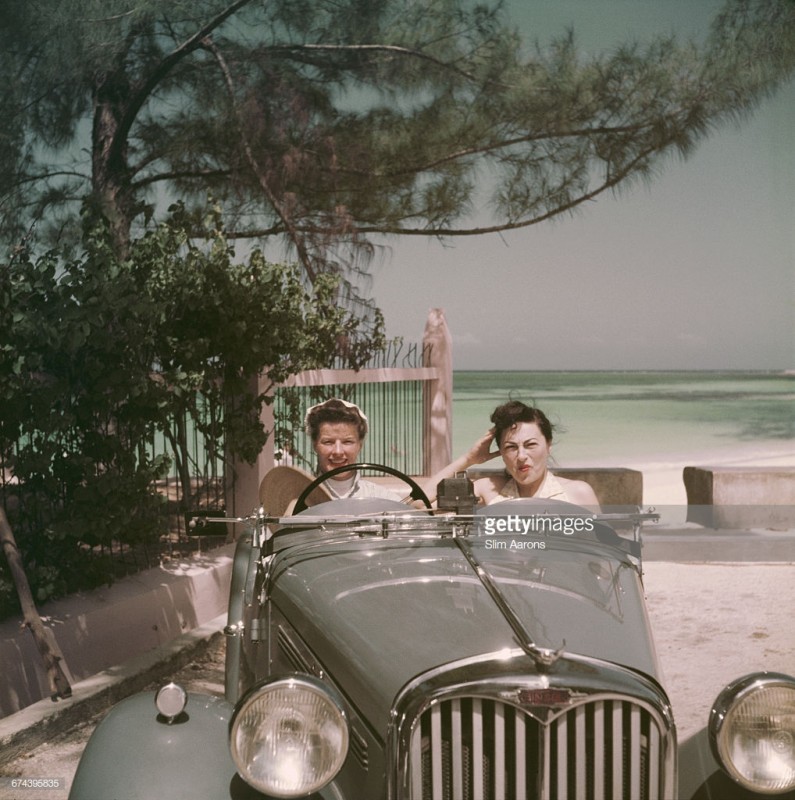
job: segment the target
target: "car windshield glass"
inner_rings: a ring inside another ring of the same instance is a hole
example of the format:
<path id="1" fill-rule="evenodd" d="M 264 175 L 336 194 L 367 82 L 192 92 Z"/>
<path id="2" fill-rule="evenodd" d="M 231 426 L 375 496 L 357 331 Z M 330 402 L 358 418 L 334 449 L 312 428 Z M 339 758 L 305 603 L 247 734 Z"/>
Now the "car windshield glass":
<path id="1" fill-rule="evenodd" d="M 539 604 L 585 600 L 593 606 L 621 618 L 621 594 L 627 588 L 623 585 L 624 573 L 631 571 L 631 565 L 622 559 L 599 555 L 595 548 L 581 549 L 572 544 L 563 547 L 549 546 L 542 540 L 533 540 L 537 546 L 528 548 L 532 541 L 520 538 L 497 537 L 472 541 L 470 545 L 475 556 L 485 567 L 492 579 L 516 610 L 524 616 L 533 615 L 533 607 Z"/>

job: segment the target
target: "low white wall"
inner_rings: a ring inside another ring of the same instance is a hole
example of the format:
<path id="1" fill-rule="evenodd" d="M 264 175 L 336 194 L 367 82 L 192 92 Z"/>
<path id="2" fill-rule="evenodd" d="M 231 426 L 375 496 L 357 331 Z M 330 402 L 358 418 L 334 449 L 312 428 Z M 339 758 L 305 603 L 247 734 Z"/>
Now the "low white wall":
<path id="1" fill-rule="evenodd" d="M 39 610 L 63 655 L 63 665 L 70 683 L 75 683 L 166 643 L 186 632 L 204 624 L 226 612 L 232 563 L 235 545 L 231 544 L 185 560 L 171 562 L 119 581 L 111 586 L 75 595 L 42 606 Z M 39 654 L 29 631 L 21 625 L 21 618 L 13 618 L 0 624 L 0 717 L 9 715 L 49 695 L 48 685 Z"/>
<path id="2" fill-rule="evenodd" d="M 710 466 L 690 466 L 683 469 L 683 479 L 687 493 L 688 507 L 687 521 L 714 528 L 738 529 L 759 528 L 790 530 L 795 526 L 795 466 L 783 467 L 750 466 L 738 467 Z"/>
<path id="3" fill-rule="evenodd" d="M 565 478 L 584 481 L 590 484 L 596 495 L 602 508 L 613 506 L 642 506 L 643 488 L 643 475 L 641 471 L 627 468 L 618 468 L 572 467 L 570 468 L 551 468 L 554 474 Z M 495 465 L 471 466 L 467 471 L 468 476 L 472 479 L 504 472 L 503 464 Z"/>

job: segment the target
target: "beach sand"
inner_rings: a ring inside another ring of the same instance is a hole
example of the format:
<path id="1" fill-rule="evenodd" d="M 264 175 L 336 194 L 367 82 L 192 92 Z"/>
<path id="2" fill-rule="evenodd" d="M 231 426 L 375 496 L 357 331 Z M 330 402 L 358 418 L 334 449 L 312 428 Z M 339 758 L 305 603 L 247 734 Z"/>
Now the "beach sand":
<path id="1" fill-rule="evenodd" d="M 795 628 L 792 624 L 792 610 L 795 606 L 795 565 L 791 563 L 757 564 L 705 564 L 656 562 L 645 560 L 644 579 L 649 614 L 667 687 L 674 710 L 680 741 L 685 741 L 706 725 L 712 701 L 729 681 L 763 669 L 795 675 Z"/>

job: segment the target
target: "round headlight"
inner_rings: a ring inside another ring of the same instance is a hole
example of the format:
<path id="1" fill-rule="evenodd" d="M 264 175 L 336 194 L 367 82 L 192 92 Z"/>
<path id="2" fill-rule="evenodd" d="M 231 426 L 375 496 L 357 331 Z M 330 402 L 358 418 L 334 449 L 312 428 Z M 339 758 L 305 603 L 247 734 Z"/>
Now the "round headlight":
<path id="1" fill-rule="evenodd" d="M 709 726 L 710 740 L 715 757 L 733 779 L 746 788 L 759 793 L 776 794 L 785 792 L 795 787 L 795 679 L 785 675 L 770 673 L 757 673 L 740 679 L 724 689 L 713 705 Z"/>
<path id="2" fill-rule="evenodd" d="M 342 706 L 326 685 L 304 676 L 278 679 L 255 687 L 240 700 L 232 719 L 230 729 L 231 754 L 242 778 L 261 792 L 280 798 L 300 797 L 319 790 L 335 777 L 346 758 L 348 746 L 348 725 Z"/>

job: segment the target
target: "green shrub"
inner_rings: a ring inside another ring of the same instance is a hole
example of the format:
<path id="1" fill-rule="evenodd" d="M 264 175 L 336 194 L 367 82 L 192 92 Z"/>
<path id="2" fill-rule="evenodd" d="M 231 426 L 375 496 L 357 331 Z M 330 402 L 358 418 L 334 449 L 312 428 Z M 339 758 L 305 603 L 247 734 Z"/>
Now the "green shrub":
<path id="1" fill-rule="evenodd" d="M 145 546 L 158 540 L 166 519 L 154 482 L 168 470 L 169 458 L 152 456 L 147 444 L 157 432 L 168 438 L 181 481 L 184 508 L 190 508 L 194 473 L 187 447 L 187 425 L 202 436 L 210 458 L 255 460 L 266 440 L 259 413 L 266 399 L 255 376 L 281 381 L 294 371 L 327 365 L 339 341 L 354 334 L 358 323 L 337 301 L 337 280 L 326 273 L 308 288 L 294 268 L 270 263 L 256 250 L 240 263 L 226 240 L 219 209 L 210 207 L 203 218 L 192 217 L 176 205 L 168 222 L 133 242 L 130 258 L 120 262 L 114 255 L 102 226 L 87 227 L 83 257 L 62 263 L 54 252 L 34 258 L 23 249 L 0 267 L 0 460 L 5 471 L 5 504 L 38 602 L 113 580 L 115 570 L 104 552 L 113 544 Z M 0 614 L 14 605 L 3 560 L 0 564 Z M 376 324 L 375 346 L 381 335 Z"/>

